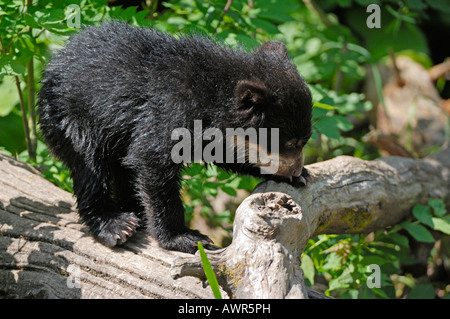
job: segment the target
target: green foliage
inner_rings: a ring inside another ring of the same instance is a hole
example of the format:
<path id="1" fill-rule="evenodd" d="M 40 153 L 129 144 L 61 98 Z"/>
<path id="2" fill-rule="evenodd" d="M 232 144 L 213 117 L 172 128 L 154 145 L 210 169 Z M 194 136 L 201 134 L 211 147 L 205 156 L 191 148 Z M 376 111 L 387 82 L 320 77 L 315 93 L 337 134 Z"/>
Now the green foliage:
<path id="1" fill-rule="evenodd" d="M 279 33 L 278 24 L 293 20 L 293 17 L 289 14 L 298 9 L 299 5 L 296 1 L 290 0 L 283 0 L 275 2 L 260 0 L 254 0 L 251 6 L 248 1 L 241 0 L 233 1 L 225 15 L 224 10 L 227 0 L 196 1 L 192 0 L 176 0 L 162 3 L 164 6 L 170 9 L 163 14 L 159 19 L 155 27 L 174 33 L 179 31 L 188 32 L 198 32 L 206 34 L 213 34 L 219 39 L 230 45 L 240 45 L 249 49 L 256 47 L 262 41 L 267 41 L 270 37 Z"/>
<path id="2" fill-rule="evenodd" d="M 356 235 L 320 235 L 314 239 L 310 239 L 302 257 L 302 268 L 306 278 L 311 285 L 315 283 L 315 278 L 318 274 L 328 280 L 328 287 L 326 294 L 344 298 L 393 298 L 401 296 L 402 292 L 398 292 L 396 286 L 400 283 L 410 288 L 407 298 L 435 298 L 435 293 L 430 283 L 424 283 L 420 279 L 414 279 L 407 275 L 402 274 L 401 266 L 413 263 L 416 261 L 410 252 L 412 240 L 424 243 L 432 243 L 436 241 L 430 230 L 446 235 L 450 235 L 450 218 L 441 199 L 430 199 L 427 205 L 416 204 L 413 209 L 414 219 L 410 219 L 387 230 L 376 232 L 368 236 Z M 380 267 L 380 287 L 369 288 L 367 284 L 372 274 L 367 267 L 374 264 Z"/>
<path id="3" fill-rule="evenodd" d="M 51 1 L 40 0 L 36 1 L 26 1 L 27 5 L 22 1 L 16 1 L 0 0 L 0 32 L 2 43 L 2 55 L 0 61 L 0 80 L 6 75 L 25 75 L 27 63 L 34 57 L 44 63 L 48 53 L 48 46 L 61 45 L 72 34 L 78 30 L 72 23 L 75 15 L 79 15 L 81 24 L 94 24 L 109 18 L 121 19 L 136 25 L 147 25 L 152 24 L 151 20 L 144 19 L 150 10 L 144 10 L 137 12 L 138 7 L 130 7 L 126 9 L 119 7 L 108 7 L 106 0 L 81 0 L 75 1 L 71 0 Z"/>
<path id="4" fill-rule="evenodd" d="M 73 183 L 71 179 L 69 170 L 59 161 L 57 159 L 50 155 L 47 147 L 42 141 L 38 141 L 37 150 L 37 155 L 35 159 L 29 157 L 27 151 L 22 151 L 18 156 L 18 160 L 25 162 L 34 166 L 39 169 L 44 177 L 66 191 L 73 192 Z"/>
<path id="5" fill-rule="evenodd" d="M 413 223 L 404 223 L 400 224 L 410 235 L 420 242 L 430 242 L 434 244 L 435 240 L 427 228 L 444 233 L 445 234 L 450 235 L 450 216 L 446 215 L 447 212 L 443 201 L 439 199 L 430 199 L 428 202 L 428 206 L 419 204 L 416 204 L 413 209 L 413 215 L 417 220 Z"/>

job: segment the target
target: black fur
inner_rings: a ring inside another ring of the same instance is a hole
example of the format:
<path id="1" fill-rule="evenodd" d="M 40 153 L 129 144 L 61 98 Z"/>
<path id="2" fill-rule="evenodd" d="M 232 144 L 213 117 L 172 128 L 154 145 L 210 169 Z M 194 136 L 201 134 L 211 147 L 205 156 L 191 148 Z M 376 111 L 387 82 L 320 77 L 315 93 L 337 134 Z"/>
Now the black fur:
<path id="1" fill-rule="evenodd" d="M 175 164 L 171 159 L 171 150 L 176 141 L 171 140 L 171 130 L 180 127 L 192 129 L 194 120 L 202 120 L 203 129 L 214 126 L 225 132 L 225 128 L 280 127 L 280 145 L 293 138 L 301 140 L 296 148 L 281 148 L 279 152 L 300 163 L 301 149 L 311 135 L 311 97 L 307 86 L 288 57 L 284 45 L 274 40 L 265 44 L 252 54 L 217 44 L 211 39 L 194 35 L 177 38 L 151 29 L 134 28 L 126 24 L 112 21 L 97 27 L 87 27 L 71 38 L 64 48 L 56 53 L 45 70 L 39 95 L 38 110 L 41 130 L 46 142 L 54 154 L 70 168 L 80 216 L 83 223 L 89 226 L 94 236 L 105 245 L 112 246 L 125 242 L 145 219 L 148 232 L 165 248 L 194 253 L 197 241 L 207 244 L 211 241 L 197 231 L 188 229 L 184 222 L 184 212 L 179 192 L 181 164 Z M 260 177 L 258 166 L 245 164 L 218 164 L 223 168 Z M 292 170 L 274 178 L 289 180 L 289 175 L 297 175 L 298 168 L 294 174 Z M 305 169 L 301 176 L 308 177 Z M 300 176 L 294 176 L 297 183 Z"/>

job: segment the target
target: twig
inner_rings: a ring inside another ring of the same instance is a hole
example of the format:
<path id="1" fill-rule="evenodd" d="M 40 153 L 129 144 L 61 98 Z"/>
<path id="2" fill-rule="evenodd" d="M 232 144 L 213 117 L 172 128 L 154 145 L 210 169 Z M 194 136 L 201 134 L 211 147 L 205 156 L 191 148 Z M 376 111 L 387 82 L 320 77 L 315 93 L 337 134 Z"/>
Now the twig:
<path id="1" fill-rule="evenodd" d="M 14 77 L 19 96 L 20 106 L 22 114 L 22 118 L 24 130 L 26 141 L 28 153 L 31 154 L 31 144 L 27 117 L 27 113 L 26 111 L 22 93 L 20 85 L 19 77 L 16 74 Z"/>
<path id="2" fill-rule="evenodd" d="M 326 15 L 320 7 L 312 0 L 303 0 L 303 1 L 305 5 L 308 9 L 310 11 L 317 15 L 321 21 L 321 22 L 327 26 L 333 25 L 333 23 Z"/>
<path id="3" fill-rule="evenodd" d="M 26 80 L 27 82 L 28 104 L 28 114 L 29 116 L 28 121 L 28 135 L 27 139 L 28 149 L 28 154 L 31 159 L 36 159 L 37 140 L 36 123 L 35 98 L 34 69 L 34 53 L 27 65 L 27 76 Z M 25 1 L 27 12 L 32 5 L 33 0 L 27 0 Z M 33 37 L 32 28 L 33 27 L 29 26 L 28 31 L 31 37 Z"/>
<path id="4" fill-rule="evenodd" d="M 389 51 L 389 56 L 391 57 L 393 64 L 394 74 L 396 81 L 396 82 L 399 87 L 403 87 L 405 84 L 405 82 L 401 76 L 400 71 L 397 64 L 396 57 L 394 50 L 391 48 Z"/>
<path id="5" fill-rule="evenodd" d="M 234 0 L 228 0 L 225 6 L 222 14 L 218 22 L 218 23 L 213 32 L 212 35 L 215 35 L 224 18 L 224 17 L 227 13 L 230 8 L 233 1 Z"/>
<path id="6" fill-rule="evenodd" d="M 35 96 L 34 71 L 34 56 L 32 56 L 31 59 L 27 65 L 27 86 L 28 98 L 29 128 L 29 138 L 30 146 L 28 150 L 29 156 L 34 159 L 36 158 L 37 139 L 36 124 Z"/>
<path id="7" fill-rule="evenodd" d="M 443 76 L 447 73 L 450 73 L 450 58 L 447 58 L 445 61 L 430 68 L 428 72 L 430 76 L 431 81 L 435 81 L 442 76 Z"/>

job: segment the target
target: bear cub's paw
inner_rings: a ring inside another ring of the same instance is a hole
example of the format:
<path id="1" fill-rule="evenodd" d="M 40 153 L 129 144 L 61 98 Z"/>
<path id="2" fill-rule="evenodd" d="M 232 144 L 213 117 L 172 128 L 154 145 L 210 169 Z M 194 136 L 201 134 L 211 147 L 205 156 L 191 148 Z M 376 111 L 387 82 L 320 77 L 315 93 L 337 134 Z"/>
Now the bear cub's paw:
<path id="1" fill-rule="evenodd" d="M 197 247 L 199 240 L 206 249 L 210 248 L 214 249 L 213 242 L 210 238 L 205 235 L 201 234 L 199 231 L 186 228 L 185 231 L 172 237 L 165 239 L 159 241 L 159 245 L 163 248 L 170 250 L 174 250 L 194 254 L 198 249 Z"/>
<path id="2" fill-rule="evenodd" d="M 94 235 L 99 242 L 108 247 L 113 247 L 125 243 L 136 231 L 136 230 L 140 225 L 140 219 L 133 213 L 128 213 L 123 212 L 108 220 L 101 229 L 101 230 Z"/>
<path id="3" fill-rule="evenodd" d="M 305 167 L 303 167 L 302 170 L 301 175 L 297 177 L 295 176 L 293 176 L 292 183 L 292 185 L 297 187 L 302 186 L 306 186 L 306 185 L 311 183 L 312 181 L 312 179 L 309 173 Z"/>

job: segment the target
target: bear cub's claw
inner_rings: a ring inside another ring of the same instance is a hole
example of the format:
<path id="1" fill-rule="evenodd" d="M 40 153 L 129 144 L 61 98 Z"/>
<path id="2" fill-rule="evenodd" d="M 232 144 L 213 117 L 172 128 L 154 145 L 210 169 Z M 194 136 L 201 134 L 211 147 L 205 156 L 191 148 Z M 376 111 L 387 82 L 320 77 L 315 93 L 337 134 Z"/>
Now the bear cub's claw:
<path id="1" fill-rule="evenodd" d="M 110 247 L 121 245 L 127 241 L 136 231 L 139 226 L 140 222 L 139 218 L 133 213 L 121 213 L 107 221 L 100 231 L 94 235 L 96 239 L 104 245 Z"/>

